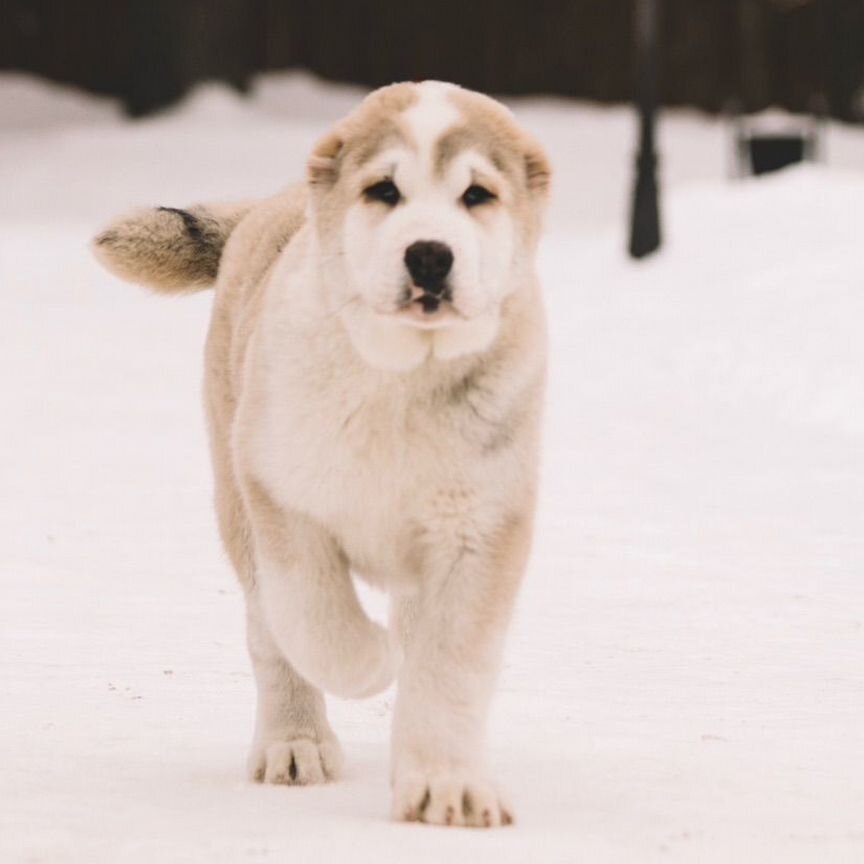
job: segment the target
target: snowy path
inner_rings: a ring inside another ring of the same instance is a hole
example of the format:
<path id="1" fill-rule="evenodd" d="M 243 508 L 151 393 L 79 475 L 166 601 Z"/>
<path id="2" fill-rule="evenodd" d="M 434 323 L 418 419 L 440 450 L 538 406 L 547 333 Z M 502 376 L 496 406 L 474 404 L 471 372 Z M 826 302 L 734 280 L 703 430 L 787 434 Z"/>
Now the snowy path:
<path id="1" fill-rule="evenodd" d="M 656 260 L 634 267 L 622 259 L 618 214 L 625 196 L 632 128 L 627 112 L 536 102 L 519 106 L 559 163 L 558 191 L 542 258 L 554 344 L 543 496 L 535 553 L 512 633 L 493 724 L 493 760 L 518 809 L 515 829 L 487 833 L 400 826 L 388 823 L 387 739 L 391 694 L 362 703 L 330 703 L 349 760 L 345 780 L 317 789 L 263 788 L 241 780 L 254 699 L 243 643 L 240 596 L 215 538 L 199 385 L 208 296 L 162 301 L 115 282 L 90 261 L 83 244 L 102 220 L 128 205 L 264 193 L 297 175 L 311 140 L 354 101 L 354 93 L 290 77 L 260 87 L 253 108 L 213 89 L 174 115 L 134 125 L 115 120 L 111 109 L 0 77 L 0 367 L 3 401 L 0 491 L 0 861 L 7 862 L 444 862 L 859 862 L 864 860 L 864 267 L 864 133 L 832 128 L 829 164 L 750 183 L 724 183 L 724 132 L 719 125 L 682 114 L 666 122 L 668 249 Z M 30 108 L 27 128 L 7 122 L 11 97 Z"/>

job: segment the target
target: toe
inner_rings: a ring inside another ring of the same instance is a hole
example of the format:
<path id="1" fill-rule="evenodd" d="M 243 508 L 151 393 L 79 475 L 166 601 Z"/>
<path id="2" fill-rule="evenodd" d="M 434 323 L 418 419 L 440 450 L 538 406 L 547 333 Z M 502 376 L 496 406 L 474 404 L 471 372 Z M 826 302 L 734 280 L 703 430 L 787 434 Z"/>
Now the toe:
<path id="1" fill-rule="evenodd" d="M 429 775 L 416 774 L 402 777 L 394 783 L 393 818 L 399 821 L 414 821 L 443 826 L 464 826 L 488 828 L 512 824 L 512 809 L 502 804 L 495 787 L 484 779 L 469 779 L 455 775 Z"/>
<path id="2" fill-rule="evenodd" d="M 309 785 L 323 783 L 337 775 L 341 761 L 341 751 L 337 742 L 333 741 L 324 745 L 307 738 L 298 738 L 293 740 L 272 742 L 254 756 L 250 761 L 250 774 L 256 781 L 270 784 L 287 785 Z"/>
<path id="3" fill-rule="evenodd" d="M 501 812 L 495 790 L 489 785 L 481 783 L 465 785 L 463 799 L 463 807 L 465 815 L 465 824 L 474 827 L 488 828 L 500 826 L 502 822 Z"/>
<path id="4" fill-rule="evenodd" d="M 294 758 L 292 742 L 275 742 L 267 747 L 265 754 L 265 763 L 264 782 L 270 784 L 292 784 L 296 778 L 296 765 Z"/>
<path id="5" fill-rule="evenodd" d="M 295 767 L 295 775 L 294 782 L 299 785 L 306 785 L 319 784 L 325 782 L 325 775 L 318 747 L 311 740 L 299 740 L 292 743 L 293 762 Z"/>
<path id="6" fill-rule="evenodd" d="M 435 779 L 429 783 L 429 801 L 422 820 L 431 824 L 455 826 L 465 825 L 463 805 L 463 788 L 461 783 L 448 779 Z"/>
<path id="7" fill-rule="evenodd" d="M 324 772 L 326 780 L 334 780 L 341 776 L 344 757 L 339 742 L 334 737 L 323 741 L 318 746 L 320 759 Z"/>
<path id="8" fill-rule="evenodd" d="M 392 814 L 395 821 L 417 822 L 424 819 L 426 809 L 430 802 L 428 786 L 425 778 L 417 776 L 403 779 L 394 787 Z"/>

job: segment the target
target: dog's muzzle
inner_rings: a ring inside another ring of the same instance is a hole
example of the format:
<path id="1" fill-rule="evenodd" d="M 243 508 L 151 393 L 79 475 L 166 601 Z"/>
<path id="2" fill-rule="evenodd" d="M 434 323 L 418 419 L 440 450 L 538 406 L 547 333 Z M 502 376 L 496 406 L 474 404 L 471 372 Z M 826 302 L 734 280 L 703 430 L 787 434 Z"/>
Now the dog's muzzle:
<path id="1" fill-rule="evenodd" d="M 419 296 L 412 297 L 412 301 L 418 302 L 425 313 L 434 313 L 442 302 L 453 299 L 445 280 L 452 269 L 454 260 L 453 253 L 449 246 L 438 241 L 421 240 L 411 244 L 405 251 L 404 262 Z"/>

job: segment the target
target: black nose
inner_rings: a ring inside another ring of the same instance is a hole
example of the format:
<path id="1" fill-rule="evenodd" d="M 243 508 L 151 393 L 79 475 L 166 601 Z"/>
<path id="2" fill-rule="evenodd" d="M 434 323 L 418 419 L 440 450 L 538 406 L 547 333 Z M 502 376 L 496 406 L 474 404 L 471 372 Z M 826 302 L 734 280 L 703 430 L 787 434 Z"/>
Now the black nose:
<path id="1" fill-rule="evenodd" d="M 453 253 L 447 245 L 436 241 L 416 241 L 407 248 L 404 257 L 405 264 L 415 285 L 433 294 L 443 293 L 444 287 L 443 283 L 453 264 Z"/>

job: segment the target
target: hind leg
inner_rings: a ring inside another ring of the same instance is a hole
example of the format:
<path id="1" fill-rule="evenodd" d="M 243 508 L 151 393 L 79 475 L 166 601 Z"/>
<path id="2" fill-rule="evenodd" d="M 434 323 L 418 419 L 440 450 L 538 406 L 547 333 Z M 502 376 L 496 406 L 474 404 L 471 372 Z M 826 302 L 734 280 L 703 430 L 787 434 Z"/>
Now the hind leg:
<path id="1" fill-rule="evenodd" d="M 260 608 L 260 599 L 257 588 L 247 592 L 247 642 L 256 681 L 258 695 L 255 731 L 247 765 L 250 778 L 258 782 L 305 785 L 324 782 L 338 776 L 342 760 L 340 746 L 327 720 L 324 698 L 320 691 L 301 678 L 281 654 L 270 632 Z"/>

